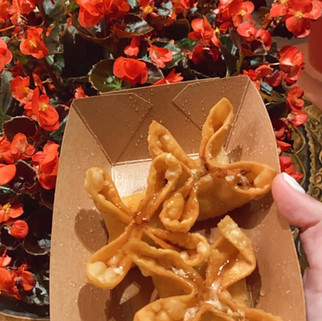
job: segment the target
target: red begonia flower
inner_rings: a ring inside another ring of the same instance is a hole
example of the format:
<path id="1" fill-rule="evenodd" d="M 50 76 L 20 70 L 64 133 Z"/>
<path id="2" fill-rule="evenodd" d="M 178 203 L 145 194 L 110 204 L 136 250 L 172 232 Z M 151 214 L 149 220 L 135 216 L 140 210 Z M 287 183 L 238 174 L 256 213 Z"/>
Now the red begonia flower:
<path id="1" fill-rule="evenodd" d="M 26 74 L 24 70 L 23 64 L 18 60 L 19 61 L 16 61 L 15 65 L 9 68 L 9 70 L 12 74 L 13 77 L 22 76 L 20 77 L 25 77 L 26 75 Z"/>
<path id="2" fill-rule="evenodd" d="M 150 44 L 150 46 L 148 49 L 148 50 L 150 57 L 155 64 L 161 68 L 164 68 L 167 63 L 171 62 L 173 56 L 172 52 L 168 49 L 167 48 L 163 48 Z"/>
<path id="3" fill-rule="evenodd" d="M 1 268 L 8 266 L 10 263 L 12 259 L 11 257 L 6 254 L 6 250 L 5 250 L 0 258 L 0 268 L 3 267 Z"/>
<path id="4" fill-rule="evenodd" d="M 31 101 L 33 93 L 33 90 L 29 88 L 30 84 L 30 76 L 22 78 L 21 76 L 17 76 L 11 81 L 10 86 L 11 92 L 13 97 L 21 103 L 26 104 Z"/>
<path id="5" fill-rule="evenodd" d="M 22 133 L 17 133 L 13 138 L 10 149 L 11 152 L 14 156 L 16 160 L 21 159 L 25 159 L 29 158 L 34 154 L 35 150 L 34 146 L 28 143 L 26 135 Z"/>
<path id="6" fill-rule="evenodd" d="M 48 48 L 46 46 L 42 40 L 41 37 L 43 30 L 42 28 L 30 27 L 27 30 L 27 38 L 23 40 L 20 44 L 20 48 L 21 52 L 25 55 L 30 55 L 37 59 L 40 59 L 45 57 L 49 52 Z"/>
<path id="7" fill-rule="evenodd" d="M 5 204 L 2 206 L 0 203 L 0 223 L 6 222 L 11 218 L 16 218 L 22 215 L 23 213 L 24 212 L 22 207 L 21 204 L 12 204 L 9 202 Z"/>
<path id="8" fill-rule="evenodd" d="M 143 84 L 147 81 L 148 75 L 148 69 L 145 63 L 136 59 L 122 57 L 118 57 L 115 61 L 113 67 L 113 72 L 115 76 L 123 80 L 128 82 L 133 86 L 139 83 Z"/>
<path id="9" fill-rule="evenodd" d="M 7 0 L 1 0 L 0 3 L 0 23 L 3 24 L 5 23 L 7 19 L 9 19 L 14 12 L 14 9 L 10 2 Z"/>
<path id="10" fill-rule="evenodd" d="M 5 66 L 6 65 L 11 62 L 12 58 L 12 54 L 10 50 L 9 50 L 5 41 L 0 38 L 0 73 L 2 72 Z"/>
<path id="11" fill-rule="evenodd" d="M 25 292 L 26 291 L 30 291 L 34 288 L 35 284 L 35 281 L 31 272 L 27 271 L 26 272 L 27 266 L 26 264 L 22 264 L 19 268 L 18 270 L 13 270 L 12 272 L 15 283 L 21 285 Z"/>
<path id="12" fill-rule="evenodd" d="M 202 17 L 204 18 L 196 18 L 192 20 L 191 25 L 191 26 L 194 31 L 188 34 L 188 38 L 192 40 L 202 40 L 203 44 L 207 46 L 211 45 L 211 43 L 218 47 L 220 46 L 220 43 L 217 37 L 215 30 L 213 29 L 205 16 Z"/>
<path id="13" fill-rule="evenodd" d="M 46 90 L 43 84 L 43 82 L 40 77 L 37 73 L 33 72 L 32 75 L 35 87 L 39 87 L 39 88 L 42 93 L 46 93 Z"/>
<path id="14" fill-rule="evenodd" d="M 0 162 L 4 162 L 8 164 L 14 163 L 15 160 L 14 155 L 12 155 L 10 147 L 11 147 L 11 142 L 4 136 L 0 136 Z"/>
<path id="15" fill-rule="evenodd" d="M 19 299 L 20 297 L 18 294 L 18 289 L 16 288 L 14 280 L 13 280 L 11 272 L 6 268 L 4 267 L 0 267 L 0 291 L 5 293 L 14 295 L 15 297 Z"/>
<path id="16" fill-rule="evenodd" d="M 20 239 L 24 238 L 28 235 L 29 229 L 28 224 L 23 220 L 15 220 L 9 224 L 7 223 L 8 230 L 9 234 L 18 239 Z"/>
<path id="17" fill-rule="evenodd" d="M 253 20 L 252 16 L 252 12 L 253 12 L 255 7 L 253 3 L 249 1 L 247 1 L 239 3 L 239 5 L 231 10 L 232 19 L 234 26 L 238 27 L 237 26 L 243 23 L 246 23 L 251 24 Z"/>
<path id="18" fill-rule="evenodd" d="M 260 71 L 252 70 L 254 69 L 250 69 L 247 71 L 248 70 L 243 70 L 243 74 L 248 76 L 252 81 L 254 85 L 255 85 L 258 90 L 260 90 L 260 86 L 262 82 L 262 75 Z"/>
<path id="19" fill-rule="evenodd" d="M 131 40 L 130 45 L 126 46 L 124 50 L 124 53 L 129 56 L 133 58 L 136 58 L 138 56 L 140 48 L 140 41 L 141 41 L 140 37 L 133 37 Z"/>
<path id="20" fill-rule="evenodd" d="M 311 21 L 317 19 L 321 16 L 322 10 L 321 3 L 316 0 L 288 0 L 283 3 L 279 3 L 272 6 L 270 13 L 273 17 L 277 17 L 284 16 L 285 24 L 287 29 L 291 32 L 297 37 L 303 37 L 307 36 L 310 32 L 311 28 Z"/>
<path id="21" fill-rule="evenodd" d="M 24 106 L 25 109 L 28 116 L 34 119 L 38 122 L 40 127 L 48 131 L 53 131 L 58 129 L 60 124 L 59 120 L 59 116 L 55 108 L 49 104 L 49 97 L 44 94 L 40 95 L 38 86 L 34 91 L 31 103 Z"/>
<path id="22" fill-rule="evenodd" d="M 50 190 L 55 187 L 58 170 L 59 160 L 59 153 L 58 151 L 59 145 L 53 142 L 49 142 L 44 145 L 43 151 L 40 151 L 33 155 L 32 159 L 36 167 L 38 174 L 38 179 L 41 186 L 45 189 Z"/>
<path id="23" fill-rule="evenodd" d="M 280 140 L 276 140 L 277 146 L 280 150 L 286 152 L 284 151 L 289 151 L 292 147 L 292 145 L 286 142 Z"/>
<path id="24" fill-rule="evenodd" d="M 77 86 L 77 87 L 74 94 L 74 98 L 78 99 L 87 97 L 87 95 L 86 95 L 82 86 Z"/>
<path id="25" fill-rule="evenodd" d="M 287 119 L 283 118 L 278 118 L 280 119 L 272 119 L 272 124 L 273 126 L 276 139 L 281 140 L 290 140 L 292 135 L 292 133 L 288 125 L 289 125 L 289 123 Z"/>
<path id="26" fill-rule="evenodd" d="M 16 166 L 13 164 L 5 165 L 7 164 L 0 164 L 0 186 L 9 183 L 14 177 L 16 173 Z"/>
<path id="27" fill-rule="evenodd" d="M 142 13 L 141 14 L 142 18 L 145 19 L 148 15 L 150 16 L 155 14 L 154 11 L 154 1 L 152 0 L 139 0 L 138 2 L 141 4 L 140 9 Z"/>
<path id="28" fill-rule="evenodd" d="M 105 13 L 104 6 L 104 1 L 102 0 L 78 0 L 76 1 L 80 8 L 78 18 L 79 21 L 82 26 L 88 28 L 92 27 L 98 24 L 100 20 L 104 17 Z"/>
<path id="29" fill-rule="evenodd" d="M 192 55 L 192 60 L 195 65 L 199 64 L 202 60 L 204 55 L 204 49 L 202 44 L 200 43 L 198 43 L 195 47 L 193 52 Z"/>
<path id="30" fill-rule="evenodd" d="M 303 60 L 304 56 L 302 52 L 300 51 L 294 46 L 287 45 L 287 46 L 282 47 L 279 51 L 279 58 L 280 56 L 279 63 L 280 69 L 283 73 L 285 79 L 288 84 L 294 84 L 298 79 L 304 66 L 304 64 Z"/>
<path id="31" fill-rule="evenodd" d="M 105 9 L 105 14 L 111 19 L 121 17 L 125 15 L 130 9 L 130 5 L 128 4 L 127 0 L 106 0 L 104 1 Z"/>
<path id="32" fill-rule="evenodd" d="M 283 0 L 285 1 L 281 1 L 281 3 L 275 2 L 277 3 L 273 3 L 271 8 L 270 11 L 270 15 L 273 17 L 280 17 L 286 15 L 288 8 L 288 0 Z"/>
<path id="33" fill-rule="evenodd" d="M 258 29 L 256 33 L 255 37 L 257 40 L 261 40 L 261 41 L 264 45 L 267 52 L 271 47 L 272 42 L 271 33 L 266 30 L 262 29 Z"/>
<path id="34" fill-rule="evenodd" d="M 304 102 L 304 101 L 305 100 L 301 99 L 304 94 L 304 93 L 303 89 L 298 86 L 294 86 L 288 91 L 287 102 L 288 106 L 291 110 L 297 112 L 295 111 L 303 110 Z"/>
<path id="35" fill-rule="evenodd" d="M 268 51 L 270 49 L 272 41 L 271 36 L 271 34 L 267 31 L 263 29 L 259 29 L 257 30 L 255 26 L 251 24 L 249 24 L 243 23 L 245 24 L 240 24 L 237 28 L 237 30 L 238 34 L 245 38 L 247 41 L 260 40 L 263 44 L 264 45 L 266 50 Z"/>
<path id="36" fill-rule="evenodd" d="M 152 85 L 159 85 L 164 84 L 175 83 L 179 82 L 183 80 L 183 76 L 182 78 L 181 73 L 175 73 L 175 70 L 174 67 L 166 77 L 161 79 Z"/>
<path id="37" fill-rule="evenodd" d="M 12 4 L 15 10 L 18 14 L 27 14 L 33 11 L 36 7 L 37 0 L 12 0 Z"/>
<path id="38" fill-rule="evenodd" d="M 303 174 L 296 171 L 293 165 L 293 163 L 290 157 L 286 156 L 279 156 L 279 159 L 282 173 L 283 172 L 285 172 L 294 178 L 298 181 L 303 177 Z"/>
<path id="39" fill-rule="evenodd" d="M 130 9 L 130 7 L 126 0 L 77 0 L 76 2 L 80 5 L 80 9 L 78 19 L 81 25 L 87 28 L 93 27 L 98 24 L 101 19 L 105 16 L 107 16 L 112 19 L 124 16 Z"/>
<path id="40" fill-rule="evenodd" d="M 195 0 L 180 0 L 180 4 L 182 9 L 184 10 L 184 9 L 188 10 L 197 6 L 198 2 Z"/>
<path id="41" fill-rule="evenodd" d="M 307 113 L 306 112 L 302 110 L 297 110 L 299 111 L 292 111 L 292 112 L 288 114 L 287 118 L 292 124 L 292 125 L 296 127 L 301 126 L 307 121 L 308 117 Z"/>
<path id="42" fill-rule="evenodd" d="M 285 22 L 286 28 L 290 31 L 297 37 L 304 37 L 308 35 L 310 31 L 311 20 L 317 20 L 321 15 L 321 7 L 319 1 L 303 0 L 288 0 L 288 9 L 287 13 L 285 17 Z"/>

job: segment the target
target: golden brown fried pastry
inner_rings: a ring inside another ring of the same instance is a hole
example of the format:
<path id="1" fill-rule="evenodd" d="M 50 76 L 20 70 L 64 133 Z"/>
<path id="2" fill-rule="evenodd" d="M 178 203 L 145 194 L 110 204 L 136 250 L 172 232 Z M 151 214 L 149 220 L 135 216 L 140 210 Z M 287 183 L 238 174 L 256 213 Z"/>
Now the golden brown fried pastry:
<path id="1" fill-rule="evenodd" d="M 218 240 L 211 247 L 211 253 L 208 260 L 206 273 L 204 278 L 193 268 L 183 262 L 180 256 L 176 251 L 156 248 L 136 239 L 128 242 L 128 251 L 134 262 L 143 270 L 145 275 L 151 275 L 156 283 L 156 288 L 160 287 L 164 291 L 164 279 L 171 283 L 170 289 L 176 288 L 175 294 L 166 293 L 166 295 L 144 307 L 135 314 L 134 321 L 185 321 L 214 320 L 237 321 L 241 320 L 256 321 L 268 320 L 273 321 L 282 321 L 279 317 L 274 316 L 261 310 L 246 306 L 240 299 L 242 291 L 246 292 L 246 287 L 239 286 L 238 291 L 235 287 L 253 272 L 256 266 L 256 260 L 250 240 L 230 217 L 226 216 L 218 225 L 221 234 Z"/>
<path id="2" fill-rule="evenodd" d="M 224 97 L 211 109 L 202 129 L 202 135 L 199 152 L 199 161 L 193 160 L 186 155 L 171 133 L 160 124 L 153 122 L 150 127 L 149 132 L 149 149 L 152 158 L 156 157 L 164 152 L 171 153 L 181 162 L 191 169 L 194 179 L 194 190 L 199 206 L 199 213 L 198 220 L 202 220 L 223 215 L 228 212 L 245 204 L 251 200 L 260 198 L 266 194 L 270 189 L 272 181 L 277 172 L 268 165 L 256 162 L 248 162 L 244 161 L 229 163 L 228 158 L 224 149 L 224 140 L 227 135 L 229 128 L 233 118 L 233 108 L 230 102 Z"/>
<path id="3" fill-rule="evenodd" d="M 92 168 L 87 171 L 85 186 L 95 202 L 98 209 L 102 212 L 106 226 L 110 235 L 109 243 L 95 253 L 90 259 L 87 266 L 87 274 L 90 281 L 99 287 L 111 289 L 121 282 L 131 267 L 132 261 L 127 254 L 127 241 L 132 238 L 141 239 L 144 234 L 159 246 L 178 251 L 183 257 L 186 264 L 196 265 L 204 261 L 209 254 L 209 247 L 205 238 L 198 234 L 187 233 L 194 224 L 198 216 L 198 205 L 193 188 L 193 177 L 190 170 L 171 154 L 163 153 L 158 156 L 152 161 L 147 182 L 147 189 L 141 201 L 132 208 L 127 207 L 120 197 L 112 180 L 107 172 L 98 168 Z M 165 226 L 164 230 L 156 228 L 156 226 Z"/>
<path id="4" fill-rule="evenodd" d="M 259 199 L 269 192 L 271 187 L 272 181 L 276 173 L 274 169 L 267 165 L 255 162 L 237 162 L 220 167 L 215 168 L 200 178 L 197 184 L 199 207 L 199 215 L 198 220 L 201 220 L 213 217 L 221 216 L 227 212 L 240 207 L 252 200 Z"/>

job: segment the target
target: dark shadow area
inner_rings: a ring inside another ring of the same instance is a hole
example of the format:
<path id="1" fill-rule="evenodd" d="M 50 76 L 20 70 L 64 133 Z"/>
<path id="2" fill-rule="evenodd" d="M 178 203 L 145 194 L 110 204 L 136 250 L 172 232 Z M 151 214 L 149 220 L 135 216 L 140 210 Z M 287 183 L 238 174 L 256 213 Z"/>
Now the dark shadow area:
<path id="1" fill-rule="evenodd" d="M 253 229 L 259 225 L 269 212 L 271 208 L 273 201 L 271 193 L 269 193 L 259 200 L 254 200 L 237 209 L 236 209 L 226 214 L 230 215 L 233 220 L 237 223 L 240 228 L 247 230 Z"/>
<path id="2" fill-rule="evenodd" d="M 259 301 L 260 296 L 261 284 L 261 277 L 257 266 L 256 268 L 252 274 L 246 278 L 247 289 L 249 294 L 250 306 L 251 307 L 256 307 Z"/>
<path id="3" fill-rule="evenodd" d="M 243 151 L 242 147 L 238 146 L 236 147 L 232 150 L 228 152 L 228 158 L 230 163 L 235 162 L 237 162 L 241 160 L 242 155 L 242 151 Z"/>
<path id="4" fill-rule="evenodd" d="M 74 228 L 77 236 L 80 241 L 85 248 L 92 252 L 96 251 L 108 243 L 108 233 L 105 227 L 104 221 L 102 219 L 101 215 L 97 212 L 93 210 L 85 211 L 87 210 L 80 210 L 76 215 Z"/>
<path id="5" fill-rule="evenodd" d="M 29 318 L 31 319 L 36 318 L 40 318 L 49 319 L 48 306 L 39 306 L 25 303 L 21 301 L 5 295 L 0 295 L 0 314 L 4 314 L 13 317 Z M 1 320 L 1 315 L 0 318 Z"/>
<path id="6" fill-rule="evenodd" d="M 126 321 L 133 320 L 134 314 L 139 310 L 150 302 L 154 291 L 154 287 L 151 278 L 143 276 L 139 269 L 136 267 L 131 269 L 124 280 L 113 290 L 106 290 L 98 288 L 95 285 L 87 284 L 80 290 L 78 298 L 78 306 L 81 318 L 82 321 L 105 321 L 109 320 Z"/>
<path id="7" fill-rule="evenodd" d="M 105 321 L 109 320 L 106 314 L 106 305 L 110 298 L 110 291 L 96 287 L 96 286 L 91 284 L 87 284 L 81 288 L 78 297 L 78 307 L 80 316 L 82 321 Z"/>
<path id="8" fill-rule="evenodd" d="M 269 193 L 259 200 L 254 200 L 244 205 L 229 212 L 222 216 L 213 218 L 207 220 L 201 221 L 197 221 L 193 227 L 191 232 L 201 232 L 205 237 L 209 238 L 212 233 L 212 229 L 216 228 L 218 223 L 225 215 L 229 215 L 237 224 L 237 225 L 243 229 L 248 230 L 252 229 L 259 225 L 269 212 L 273 202 L 272 195 Z"/>
<path id="9" fill-rule="evenodd" d="M 126 277 L 116 288 L 111 291 L 110 296 L 110 300 L 107 304 L 106 310 L 107 312 L 107 320 L 114 319 L 118 321 L 124 321 L 133 320 L 134 314 L 146 305 L 151 302 L 151 297 L 154 291 L 154 286 L 150 277 L 144 277 L 139 269 L 136 267 L 130 270 Z"/>

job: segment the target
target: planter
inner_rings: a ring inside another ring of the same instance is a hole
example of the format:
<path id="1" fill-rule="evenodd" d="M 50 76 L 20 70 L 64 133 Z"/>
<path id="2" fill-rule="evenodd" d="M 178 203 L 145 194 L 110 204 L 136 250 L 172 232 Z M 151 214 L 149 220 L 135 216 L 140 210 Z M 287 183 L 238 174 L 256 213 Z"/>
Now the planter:
<path id="1" fill-rule="evenodd" d="M 322 47 L 322 20 L 321 18 L 311 24 L 312 27 L 311 32 L 308 38 L 308 59 L 310 66 L 314 69 L 319 73 L 321 73 L 321 81 L 322 79 L 322 61 L 321 57 Z"/>

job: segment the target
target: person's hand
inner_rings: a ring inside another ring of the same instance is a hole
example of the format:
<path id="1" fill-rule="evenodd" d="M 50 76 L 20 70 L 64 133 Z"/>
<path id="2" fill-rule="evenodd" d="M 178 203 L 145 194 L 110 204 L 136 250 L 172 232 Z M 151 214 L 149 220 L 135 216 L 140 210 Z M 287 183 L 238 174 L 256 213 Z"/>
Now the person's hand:
<path id="1" fill-rule="evenodd" d="M 303 281 L 306 300 L 307 316 L 308 321 L 322 321 L 322 203 L 307 195 L 300 185 L 290 176 L 285 173 L 281 173 L 276 176 L 273 182 L 272 189 L 273 197 L 280 215 L 284 217 L 292 225 L 298 227 L 303 248 L 307 258 L 308 266 L 304 272 Z"/>

